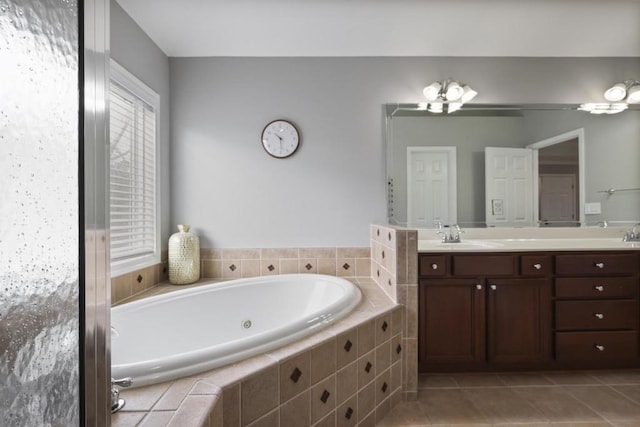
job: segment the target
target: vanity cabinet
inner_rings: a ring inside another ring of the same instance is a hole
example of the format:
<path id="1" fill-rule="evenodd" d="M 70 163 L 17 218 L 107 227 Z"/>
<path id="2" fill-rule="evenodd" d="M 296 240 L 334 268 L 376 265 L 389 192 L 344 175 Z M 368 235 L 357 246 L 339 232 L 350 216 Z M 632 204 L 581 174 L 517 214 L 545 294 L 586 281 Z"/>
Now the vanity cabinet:
<path id="1" fill-rule="evenodd" d="M 419 370 L 423 372 L 464 370 L 543 369 L 566 368 L 574 366 L 599 367 L 640 366 L 639 352 L 640 306 L 638 299 L 640 253 L 598 252 L 454 253 L 419 253 L 418 325 Z"/>
<path id="2" fill-rule="evenodd" d="M 519 274 L 522 259 L 512 254 L 486 255 L 467 254 L 453 255 L 428 255 L 420 256 L 419 305 L 419 366 L 421 371 L 444 369 L 480 369 L 484 366 L 494 364 L 516 365 L 520 363 L 545 361 L 551 359 L 551 281 L 544 277 L 525 277 Z M 534 267 L 535 275 L 540 276 L 539 270 Z"/>

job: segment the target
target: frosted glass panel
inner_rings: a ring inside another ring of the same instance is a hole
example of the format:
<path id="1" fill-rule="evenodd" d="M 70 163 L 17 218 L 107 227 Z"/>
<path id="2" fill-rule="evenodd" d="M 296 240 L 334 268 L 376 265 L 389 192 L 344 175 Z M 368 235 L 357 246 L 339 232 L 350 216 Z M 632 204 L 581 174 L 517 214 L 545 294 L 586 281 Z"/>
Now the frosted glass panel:
<path id="1" fill-rule="evenodd" d="M 79 425 L 79 265 L 78 112 L 79 108 L 78 77 L 78 2 L 65 0 L 3 0 L 0 4 L 0 304 L 0 425 L 57 426 Z"/>

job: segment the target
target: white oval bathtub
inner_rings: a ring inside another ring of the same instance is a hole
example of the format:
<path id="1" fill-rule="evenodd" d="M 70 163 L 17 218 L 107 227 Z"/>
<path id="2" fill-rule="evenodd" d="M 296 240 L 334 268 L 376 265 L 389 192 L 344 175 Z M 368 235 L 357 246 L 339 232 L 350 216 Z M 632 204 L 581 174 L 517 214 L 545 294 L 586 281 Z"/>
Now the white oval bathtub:
<path id="1" fill-rule="evenodd" d="M 152 297 L 111 308 L 112 342 L 112 378 L 133 377 L 135 387 L 174 379 L 219 367 L 284 345 L 311 334 L 348 313 L 359 303 L 361 295 L 357 286 L 344 279 L 332 276 L 305 274 L 292 274 L 260 277 L 208 284 Z"/>

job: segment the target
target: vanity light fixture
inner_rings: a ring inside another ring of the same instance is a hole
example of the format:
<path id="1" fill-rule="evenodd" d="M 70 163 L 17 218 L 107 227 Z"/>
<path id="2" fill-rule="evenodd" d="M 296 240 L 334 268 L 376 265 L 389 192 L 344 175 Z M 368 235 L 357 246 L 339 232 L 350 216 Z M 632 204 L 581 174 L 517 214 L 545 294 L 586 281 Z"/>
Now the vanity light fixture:
<path id="1" fill-rule="evenodd" d="M 640 81 L 630 79 L 623 82 L 617 83 L 615 84 L 604 92 L 604 96 L 608 101 L 613 102 L 640 103 Z"/>
<path id="2" fill-rule="evenodd" d="M 477 95 L 476 91 L 466 84 L 448 79 L 440 82 L 435 82 L 427 86 L 423 90 L 423 94 L 429 102 L 427 105 L 427 111 L 434 113 L 440 113 L 444 112 L 451 113 L 460 109 L 464 103 L 471 101 Z"/>

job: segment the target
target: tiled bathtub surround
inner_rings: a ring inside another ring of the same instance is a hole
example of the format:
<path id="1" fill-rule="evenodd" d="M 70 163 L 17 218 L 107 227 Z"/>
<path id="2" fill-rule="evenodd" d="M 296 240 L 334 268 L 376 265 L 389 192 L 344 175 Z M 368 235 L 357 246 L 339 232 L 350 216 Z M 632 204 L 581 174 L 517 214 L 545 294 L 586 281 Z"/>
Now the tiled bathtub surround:
<path id="1" fill-rule="evenodd" d="M 176 381 L 130 390 L 123 390 L 122 395 L 127 401 L 125 408 L 113 417 L 113 426 L 145 425 L 206 426 L 252 426 L 373 426 L 385 416 L 394 405 L 402 399 L 402 359 L 405 349 L 402 341 L 403 309 L 391 301 L 371 279 L 367 278 L 350 278 L 363 292 L 363 300 L 350 315 L 316 334 L 289 345 L 235 364 Z M 169 285 L 161 285 L 152 291 L 157 294 L 163 287 L 169 290 L 176 288 Z"/>
<path id="2" fill-rule="evenodd" d="M 343 277 L 366 277 L 370 275 L 370 247 L 340 248 L 271 248 L 219 249 L 201 248 L 201 278 L 231 279 L 280 274 L 301 273 L 315 273 Z M 163 251 L 161 263 L 111 279 L 112 304 L 120 303 L 168 279 L 167 251 Z"/>
<path id="3" fill-rule="evenodd" d="M 406 400 L 413 400 L 417 398 L 418 383 L 417 354 L 417 325 L 418 321 L 417 304 L 418 295 L 417 288 L 417 247 L 418 239 L 417 230 L 409 230 L 401 228 L 373 224 L 370 229 L 371 233 L 371 276 L 381 288 L 395 301 L 403 306 L 405 322 L 403 332 L 404 364 L 405 368 L 403 380 L 403 388 Z"/>

